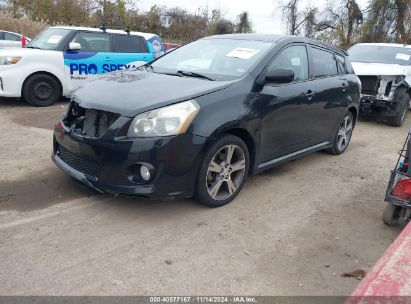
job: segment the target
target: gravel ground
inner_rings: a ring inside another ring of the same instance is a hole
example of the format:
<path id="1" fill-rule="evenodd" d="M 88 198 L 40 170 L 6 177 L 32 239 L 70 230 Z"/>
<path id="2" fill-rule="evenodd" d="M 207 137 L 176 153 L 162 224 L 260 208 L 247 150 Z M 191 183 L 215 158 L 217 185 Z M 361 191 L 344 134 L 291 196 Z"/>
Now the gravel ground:
<path id="1" fill-rule="evenodd" d="M 342 273 L 360 269 L 369 270 L 401 230 L 385 226 L 380 219 L 384 206 L 383 201 L 390 170 L 393 166 L 411 121 L 411 114 L 402 128 L 394 128 L 380 123 L 359 121 L 352 141 L 347 153 L 337 157 L 321 152 L 302 158 L 249 179 L 243 191 L 233 203 L 218 209 L 205 208 L 190 200 L 159 201 L 87 194 L 51 163 L 50 156 L 52 149 L 52 127 L 57 118 L 66 110 L 67 102 L 62 102 L 49 108 L 33 108 L 17 101 L 0 101 L 0 290 L 1 295 L 226 295 L 234 294 L 261 295 L 349 295 L 358 283 L 357 279 L 341 277 Z"/>

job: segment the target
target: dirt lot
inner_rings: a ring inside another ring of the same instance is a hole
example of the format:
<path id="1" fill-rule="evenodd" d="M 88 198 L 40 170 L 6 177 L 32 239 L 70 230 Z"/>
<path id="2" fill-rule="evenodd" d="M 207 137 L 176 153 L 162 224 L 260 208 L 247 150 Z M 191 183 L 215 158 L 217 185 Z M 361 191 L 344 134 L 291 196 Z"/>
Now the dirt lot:
<path id="1" fill-rule="evenodd" d="M 235 202 L 219 209 L 204 208 L 191 200 L 160 201 L 136 199 L 87 194 L 79 188 L 50 161 L 53 122 L 65 111 L 68 103 L 62 102 L 51 108 L 33 108 L 17 101 L 1 101 L 0 107 L 0 295 L 128 295 L 133 294 L 152 295 L 219 295 L 226 294 L 275 295 L 348 295 L 358 283 L 357 279 L 341 277 L 341 273 L 358 269 L 369 270 L 399 232 L 399 228 L 385 227 L 380 219 L 384 205 L 383 199 L 390 170 L 411 122 L 411 114 L 402 129 L 371 122 L 359 122 L 350 147 L 344 155 L 336 157 L 320 152 L 251 178 Z"/>

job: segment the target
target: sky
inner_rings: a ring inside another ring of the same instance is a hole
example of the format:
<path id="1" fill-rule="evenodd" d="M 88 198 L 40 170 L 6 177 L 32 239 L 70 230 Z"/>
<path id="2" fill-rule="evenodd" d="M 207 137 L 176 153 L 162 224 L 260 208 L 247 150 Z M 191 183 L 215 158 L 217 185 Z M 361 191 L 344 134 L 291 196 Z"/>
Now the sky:
<path id="1" fill-rule="evenodd" d="M 252 1 L 248 0 L 137 0 L 136 3 L 138 8 L 143 11 L 149 10 L 152 5 L 156 5 L 170 7 L 178 6 L 192 12 L 196 12 L 199 7 L 208 7 L 210 9 L 217 7 L 221 8 L 226 13 L 224 17 L 234 20 L 238 14 L 244 11 L 248 11 L 252 22 L 254 31 L 258 33 L 277 34 L 285 33 L 286 29 L 281 17 L 281 13 L 274 9 L 279 1 L 271 0 L 256 0 Z M 322 8 L 326 5 L 327 0 L 301 0 L 302 8 L 309 4 Z M 362 10 L 366 7 L 368 0 L 356 0 Z"/>

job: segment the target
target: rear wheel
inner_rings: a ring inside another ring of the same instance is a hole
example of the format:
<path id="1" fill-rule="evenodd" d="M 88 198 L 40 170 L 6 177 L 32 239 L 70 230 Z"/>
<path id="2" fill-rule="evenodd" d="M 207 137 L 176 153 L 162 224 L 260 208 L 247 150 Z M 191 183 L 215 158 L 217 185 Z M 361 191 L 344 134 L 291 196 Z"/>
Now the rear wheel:
<path id="1" fill-rule="evenodd" d="M 31 105 L 40 107 L 49 106 L 57 102 L 61 95 L 61 89 L 59 84 L 55 78 L 46 74 L 35 74 L 27 79 L 23 85 L 22 94 L 24 100 Z"/>
<path id="2" fill-rule="evenodd" d="M 220 207 L 232 201 L 238 194 L 241 190 L 245 182 L 247 176 L 249 165 L 249 155 L 247 147 L 241 139 L 232 135 L 226 135 L 217 141 L 207 152 L 201 166 L 197 181 L 195 198 L 202 204 L 212 207 Z"/>
<path id="3" fill-rule="evenodd" d="M 334 155 L 338 155 L 344 153 L 346 149 L 347 149 L 351 139 L 354 126 L 354 119 L 352 113 L 348 111 L 345 115 L 342 121 L 339 125 L 337 129 L 333 140 L 332 147 L 328 149 L 326 149 L 326 153 L 327 152 Z"/>
<path id="4" fill-rule="evenodd" d="M 389 125 L 398 127 L 402 126 L 405 120 L 409 107 L 410 101 L 410 97 L 407 92 L 406 88 L 401 87 L 396 90 L 394 94 L 393 101 L 397 103 L 398 104 L 397 108 L 397 112 L 395 116 L 393 116 L 387 117 L 387 121 Z"/>

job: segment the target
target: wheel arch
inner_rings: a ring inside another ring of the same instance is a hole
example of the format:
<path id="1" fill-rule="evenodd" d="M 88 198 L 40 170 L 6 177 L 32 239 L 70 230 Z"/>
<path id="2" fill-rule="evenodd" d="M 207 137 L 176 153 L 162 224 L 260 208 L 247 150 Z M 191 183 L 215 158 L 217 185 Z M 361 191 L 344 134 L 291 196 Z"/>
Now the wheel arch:
<path id="1" fill-rule="evenodd" d="M 232 128 L 227 130 L 222 134 L 220 134 L 220 137 L 227 134 L 236 136 L 240 138 L 246 145 L 248 150 L 250 161 L 249 167 L 248 174 L 252 174 L 253 172 L 256 156 L 256 144 L 253 138 L 249 132 L 245 129 L 241 128 Z"/>
<path id="2" fill-rule="evenodd" d="M 355 126 L 357 121 L 358 115 L 358 109 L 356 107 L 352 106 L 348 108 L 348 111 L 351 112 L 352 116 L 353 114 L 354 122 L 354 126 Z"/>
<path id="3" fill-rule="evenodd" d="M 30 74 L 24 79 L 21 89 L 21 96 L 23 96 L 23 93 L 24 87 L 28 80 L 32 77 L 36 75 L 44 74 L 49 76 L 56 80 L 58 84 L 60 89 L 61 95 L 63 95 L 63 85 L 61 81 L 57 76 L 50 72 L 44 71 L 37 71 Z"/>

